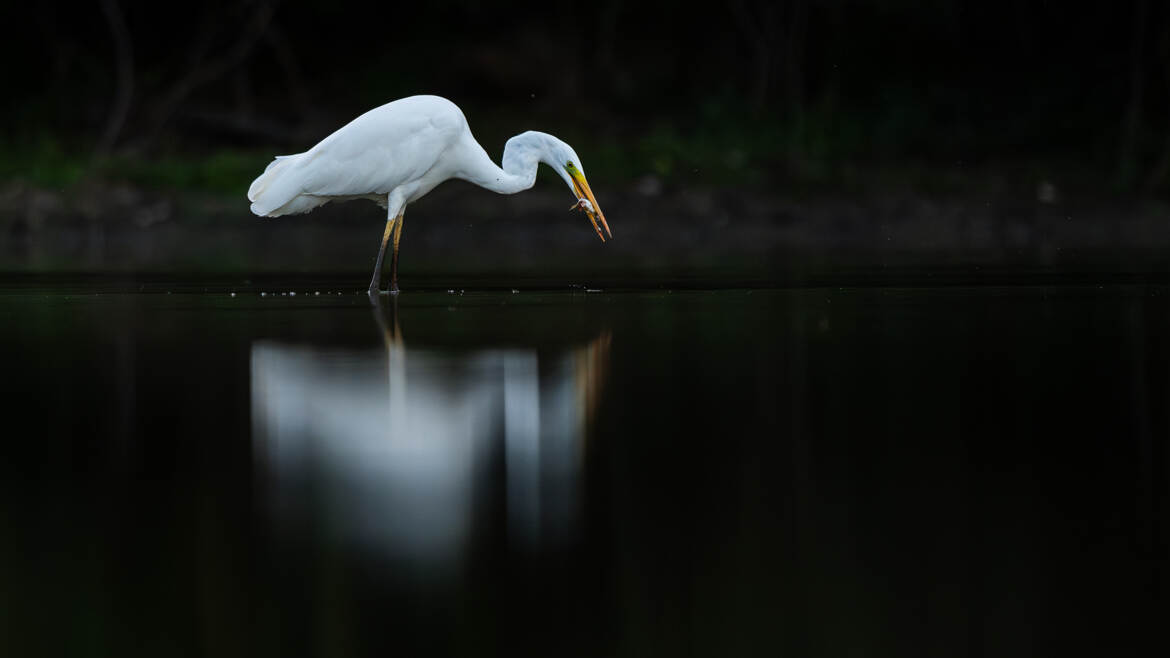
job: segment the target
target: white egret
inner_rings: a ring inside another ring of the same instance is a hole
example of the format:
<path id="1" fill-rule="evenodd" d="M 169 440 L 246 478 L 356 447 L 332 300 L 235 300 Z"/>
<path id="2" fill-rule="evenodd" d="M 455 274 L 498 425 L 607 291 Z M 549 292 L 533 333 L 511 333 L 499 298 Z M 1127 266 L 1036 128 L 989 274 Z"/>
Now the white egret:
<path id="1" fill-rule="evenodd" d="M 334 200 L 370 199 L 387 210 L 387 221 L 369 290 L 372 295 L 378 292 L 384 253 L 393 233 L 390 293 L 397 294 L 397 264 L 404 209 L 442 182 L 455 177 L 502 194 L 513 194 L 533 187 L 539 163 L 549 165 L 562 177 L 578 200 L 572 208 L 585 211 L 602 241 L 606 241 L 601 229 L 613 236 L 587 181 L 578 155 L 568 144 L 547 133 L 528 131 L 512 137 L 506 143 L 500 168 L 473 137 L 463 113 L 454 103 L 438 96 L 413 96 L 388 103 L 359 116 L 302 154 L 278 156 L 250 186 L 248 196 L 253 214 L 270 217 L 302 213 Z"/>

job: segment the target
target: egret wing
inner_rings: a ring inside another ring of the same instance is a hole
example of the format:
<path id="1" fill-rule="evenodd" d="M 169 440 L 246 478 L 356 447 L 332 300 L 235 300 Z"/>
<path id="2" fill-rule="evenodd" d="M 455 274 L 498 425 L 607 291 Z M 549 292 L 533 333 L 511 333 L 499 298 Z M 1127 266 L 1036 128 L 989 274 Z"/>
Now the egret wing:
<path id="1" fill-rule="evenodd" d="M 462 114 L 451 102 L 419 102 L 417 97 L 393 102 L 365 113 L 323 140 L 303 155 L 298 167 L 302 170 L 303 193 L 320 196 L 351 196 L 388 194 L 397 187 L 420 179 L 440 163 L 444 155 L 467 126 Z"/>

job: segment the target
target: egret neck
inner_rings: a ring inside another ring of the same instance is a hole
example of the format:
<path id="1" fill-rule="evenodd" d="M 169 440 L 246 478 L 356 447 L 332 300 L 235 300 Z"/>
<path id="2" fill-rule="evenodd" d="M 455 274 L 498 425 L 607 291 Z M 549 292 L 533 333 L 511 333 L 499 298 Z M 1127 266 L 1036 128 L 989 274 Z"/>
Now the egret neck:
<path id="1" fill-rule="evenodd" d="M 529 131 L 515 136 L 507 141 L 502 159 L 503 167 L 497 166 L 478 142 L 469 138 L 462 145 L 468 156 L 462 161 L 459 177 L 491 191 L 502 194 L 513 194 L 529 189 L 534 185 L 539 164 L 543 162 L 558 170 L 550 148 L 556 138 L 539 132 Z"/>

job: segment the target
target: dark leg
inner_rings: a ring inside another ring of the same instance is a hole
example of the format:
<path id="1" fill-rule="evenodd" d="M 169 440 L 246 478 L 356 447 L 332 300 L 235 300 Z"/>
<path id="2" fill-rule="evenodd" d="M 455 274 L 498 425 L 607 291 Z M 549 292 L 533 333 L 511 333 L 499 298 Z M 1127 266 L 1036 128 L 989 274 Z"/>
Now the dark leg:
<path id="1" fill-rule="evenodd" d="M 393 250 L 391 266 L 391 273 L 390 294 L 394 295 L 398 294 L 399 290 L 397 283 L 397 270 L 399 255 L 399 245 L 403 222 L 403 215 L 400 214 L 396 219 L 394 230 L 393 243 Z"/>
<path id="2" fill-rule="evenodd" d="M 384 234 L 378 254 L 375 267 L 368 292 L 371 296 L 379 293 L 379 287 L 384 255 L 387 245 L 395 224 L 401 219 L 397 217 L 386 222 Z"/>

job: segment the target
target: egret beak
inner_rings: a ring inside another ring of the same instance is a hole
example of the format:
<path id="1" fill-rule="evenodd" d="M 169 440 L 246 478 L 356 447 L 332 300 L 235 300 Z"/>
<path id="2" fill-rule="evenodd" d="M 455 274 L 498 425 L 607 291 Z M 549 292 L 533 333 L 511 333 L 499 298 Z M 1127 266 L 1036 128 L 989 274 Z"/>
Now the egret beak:
<path id="1" fill-rule="evenodd" d="M 578 198 L 578 203 L 574 205 L 572 209 L 580 209 L 586 212 L 603 243 L 606 239 L 600 228 L 604 227 L 606 233 L 612 239 L 612 233 L 600 208 L 584 176 L 575 166 L 566 167 L 573 185 L 573 189 Z"/>

